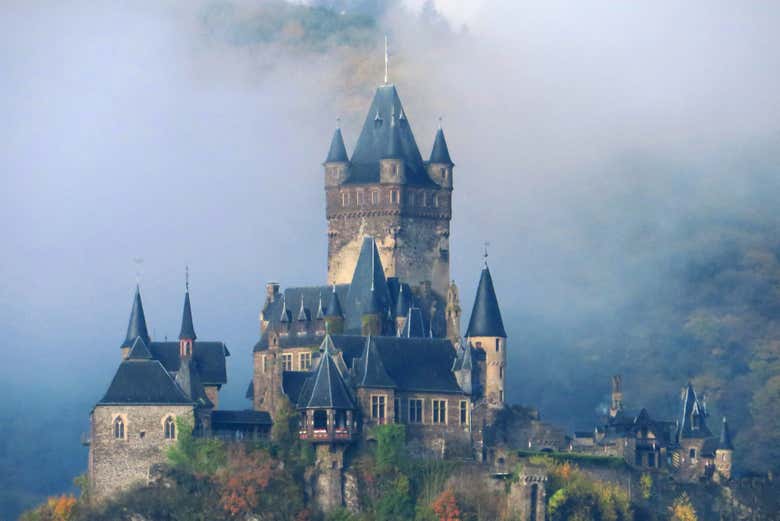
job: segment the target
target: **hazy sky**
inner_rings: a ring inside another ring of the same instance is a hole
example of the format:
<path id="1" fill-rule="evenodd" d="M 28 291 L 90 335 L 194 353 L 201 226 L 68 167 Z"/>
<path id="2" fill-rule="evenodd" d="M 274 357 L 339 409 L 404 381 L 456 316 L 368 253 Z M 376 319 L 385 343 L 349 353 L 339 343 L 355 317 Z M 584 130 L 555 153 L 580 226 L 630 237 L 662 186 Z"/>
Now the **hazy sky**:
<path id="1" fill-rule="evenodd" d="M 275 279 L 286 285 L 323 283 L 326 269 L 326 243 L 321 165 L 336 118 L 340 116 L 350 153 L 381 69 L 380 41 L 385 30 L 391 35 L 391 78 L 396 82 L 423 155 L 428 155 L 440 114 L 456 167 L 452 245 L 453 275 L 461 287 L 466 323 L 478 274 L 482 241 L 491 241 L 491 265 L 513 348 L 528 348 L 522 334 L 532 323 L 561 328 L 580 315 L 609 315 L 611 307 L 662 281 L 660 269 L 681 225 L 699 214 L 774 210 L 777 200 L 766 199 L 745 172 L 757 163 L 776 172 L 780 115 L 780 4 L 773 1 L 497 1 L 437 3 L 452 21 L 453 33 L 421 32 L 411 13 L 390 12 L 377 32 L 376 77 L 343 77 L 343 52 L 284 52 L 263 44 L 234 45 L 208 30 L 203 14 L 223 7 L 237 19 L 252 15 L 252 2 L 5 2 L 0 13 L 0 318 L 4 356 L 0 374 L 14 398 L 55 396 L 53 403 L 98 401 L 118 364 L 135 282 L 134 257 L 143 257 L 142 291 L 150 330 L 157 339 L 178 335 L 185 265 L 190 265 L 195 325 L 199 338 L 226 341 L 232 353 L 225 404 L 242 408 L 266 280 Z M 538 397 L 521 396 L 518 384 L 508 398 L 532 404 Z"/>

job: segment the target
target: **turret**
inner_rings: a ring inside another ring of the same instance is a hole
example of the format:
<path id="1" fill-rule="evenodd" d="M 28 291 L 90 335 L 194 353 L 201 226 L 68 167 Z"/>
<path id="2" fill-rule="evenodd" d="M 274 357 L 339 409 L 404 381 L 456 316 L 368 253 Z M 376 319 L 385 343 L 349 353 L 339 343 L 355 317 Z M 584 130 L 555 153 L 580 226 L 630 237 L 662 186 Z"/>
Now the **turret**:
<path id="1" fill-rule="evenodd" d="M 405 284 L 401 283 L 399 286 L 399 290 L 396 302 L 394 313 L 395 325 L 396 331 L 400 337 L 400 333 L 404 328 L 404 326 L 409 309 L 411 306 L 411 292 L 404 289 Z"/>
<path id="2" fill-rule="evenodd" d="M 189 293 L 188 288 L 185 292 L 185 296 L 179 340 L 180 348 L 179 352 L 182 359 L 187 358 L 191 358 L 193 353 L 193 344 L 196 339 L 196 335 L 194 329 Z"/>
<path id="3" fill-rule="evenodd" d="M 344 329 L 344 316 L 335 285 L 333 285 L 332 292 L 325 310 L 324 314 L 325 330 L 332 334 L 341 334 Z"/>
<path id="4" fill-rule="evenodd" d="M 282 293 L 282 309 L 280 315 L 280 329 L 279 333 L 283 335 L 289 334 L 291 326 L 292 319 L 291 312 L 287 309 L 286 302 L 286 296 Z"/>
<path id="5" fill-rule="evenodd" d="M 361 322 L 361 335 L 366 336 L 377 336 L 383 333 L 383 326 L 385 313 L 383 303 L 380 301 L 379 292 L 372 284 L 367 304 L 362 311 Z"/>
<path id="6" fill-rule="evenodd" d="M 395 107 L 393 107 L 393 111 L 391 115 L 390 128 L 388 135 L 388 140 L 380 160 L 380 183 L 385 184 L 402 184 L 406 183 L 406 175 L 400 130 L 400 126 L 405 123 L 405 119 L 398 120 L 395 113 Z"/>
<path id="7" fill-rule="evenodd" d="M 323 165 L 325 169 L 325 188 L 331 188 L 337 187 L 343 183 L 346 178 L 349 164 L 349 161 L 340 128 L 337 127 L 333 135 L 327 157 Z"/>
<path id="8" fill-rule="evenodd" d="M 482 350 L 485 354 L 485 362 L 484 383 L 485 397 L 489 405 L 493 407 L 502 407 L 504 403 L 506 352 L 506 342 L 507 338 L 489 268 L 486 262 L 482 271 L 466 336 L 469 343 L 476 349 Z"/>
<path id="9" fill-rule="evenodd" d="M 454 164 L 451 160 L 442 128 L 440 126 L 435 137 L 434 143 L 429 161 L 426 165 L 429 177 L 442 188 L 449 189 L 453 189 L 453 181 L 452 177 Z"/>
<path id="10" fill-rule="evenodd" d="M 139 286 L 137 285 L 127 330 L 126 337 L 121 346 L 122 359 L 126 359 L 130 350 L 136 339 L 141 338 L 147 346 L 150 342 L 150 339 L 147 328 L 140 292 Z"/>
<path id="11" fill-rule="evenodd" d="M 718 446 L 715 452 L 715 466 L 721 476 L 726 479 L 730 479 L 732 468 L 732 461 L 734 448 L 731 439 L 731 437 L 727 421 L 725 417 L 723 417 L 720 437 Z"/>

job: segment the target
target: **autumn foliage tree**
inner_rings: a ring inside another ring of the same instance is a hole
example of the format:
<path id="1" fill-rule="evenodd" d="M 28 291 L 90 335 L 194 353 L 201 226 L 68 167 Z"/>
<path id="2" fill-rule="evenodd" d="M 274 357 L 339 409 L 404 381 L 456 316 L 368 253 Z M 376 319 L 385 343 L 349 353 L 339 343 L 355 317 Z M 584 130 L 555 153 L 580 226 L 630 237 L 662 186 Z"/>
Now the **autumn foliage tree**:
<path id="1" fill-rule="evenodd" d="M 220 472 L 222 487 L 220 500 L 223 508 L 234 517 L 254 511 L 260 503 L 261 494 L 269 485 L 276 464 L 266 451 L 260 450 L 248 452 L 243 445 L 236 445 L 229 448 L 227 467 Z"/>
<path id="2" fill-rule="evenodd" d="M 672 504 L 669 508 L 670 514 L 670 521 L 697 521 L 698 519 L 696 512 L 687 494 L 683 492 Z"/>
<path id="3" fill-rule="evenodd" d="M 461 513 L 454 494 L 451 489 L 446 489 L 438 496 L 431 506 L 432 509 L 439 521 L 461 521 Z"/>
<path id="4" fill-rule="evenodd" d="M 77 500 L 71 495 L 61 495 L 48 498 L 46 502 L 37 508 L 22 515 L 21 521 L 71 521 L 74 517 Z"/>

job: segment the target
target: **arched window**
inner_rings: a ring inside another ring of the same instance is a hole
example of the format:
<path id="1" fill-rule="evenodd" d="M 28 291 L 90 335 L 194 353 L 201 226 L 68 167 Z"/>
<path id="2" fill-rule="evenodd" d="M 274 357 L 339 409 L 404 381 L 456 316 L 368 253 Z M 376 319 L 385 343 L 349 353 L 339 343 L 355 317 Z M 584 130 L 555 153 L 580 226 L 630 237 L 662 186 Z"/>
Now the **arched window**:
<path id="1" fill-rule="evenodd" d="M 176 439 L 176 427 L 174 418 L 172 416 L 168 416 L 164 422 L 164 435 L 165 439 Z"/>
<path id="2" fill-rule="evenodd" d="M 314 419 L 313 417 L 314 423 L 313 428 L 316 430 L 327 430 L 327 411 L 323 410 L 316 410 L 314 413 Z"/>
<path id="3" fill-rule="evenodd" d="M 125 439 L 125 424 L 123 419 L 119 415 L 114 419 L 113 426 L 113 431 L 115 439 Z"/>

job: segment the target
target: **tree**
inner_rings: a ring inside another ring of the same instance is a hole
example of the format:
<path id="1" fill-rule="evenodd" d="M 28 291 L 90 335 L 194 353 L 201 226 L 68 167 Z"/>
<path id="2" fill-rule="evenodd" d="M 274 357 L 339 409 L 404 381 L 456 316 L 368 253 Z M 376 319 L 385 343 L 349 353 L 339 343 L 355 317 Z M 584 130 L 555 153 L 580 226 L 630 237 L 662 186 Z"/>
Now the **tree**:
<path id="1" fill-rule="evenodd" d="M 461 513 L 454 494 L 451 489 L 446 489 L 439 495 L 432 505 L 433 512 L 435 513 L 439 521 L 461 521 Z"/>
<path id="2" fill-rule="evenodd" d="M 699 521 L 695 510 L 687 494 L 683 492 L 672 504 L 669 508 L 670 514 L 670 521 Z"/>
<path id="3" fill-rule="evenodd" d="M 641 497 L 646 501 L 650 499 L 652 495 L 653 480 L 649 473 L 644 473 L 640 478 L 640 485 Z"/>
<path id="4" fill-rule="evenodd" d="M 224 509 L 233 516 L 250 513 L 255 510 L 260 503 L 261 495 L 269 485 L 274 467 L 274 462 L 267 452 L 259 450 L 248 453 L 243 445 L 230 447 L 227 457 L 227 466 L 221 473 L 222 488 L 220 497 L 220 501 Z"/>

